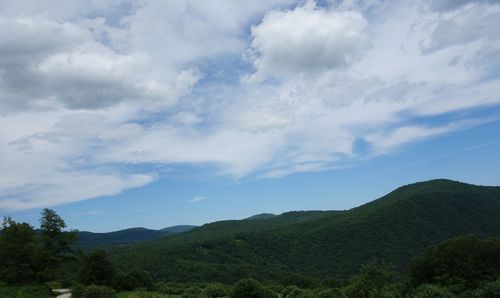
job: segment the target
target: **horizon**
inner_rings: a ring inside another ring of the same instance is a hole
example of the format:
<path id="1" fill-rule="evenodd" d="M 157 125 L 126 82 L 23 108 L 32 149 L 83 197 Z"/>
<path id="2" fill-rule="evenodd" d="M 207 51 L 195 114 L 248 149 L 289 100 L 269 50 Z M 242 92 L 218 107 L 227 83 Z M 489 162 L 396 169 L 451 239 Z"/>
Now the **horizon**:
<path id="1" fill-rule="evenodd" d="M 200 225 L 221 220 L 240 219 L 263 213 L 279 214 L 302 210 L 348 210 L 374 200 L 403 185 L 436 179 L 447 179 L 477 185 L 500 186 L 500 31 L 492 29 L 500 27 L 500 3 L 489 1 L 440 1 L 421 0 L 410 3 L 378 1 L 283 0 L 242 2 L 214 1 L 209 4 L 192 1 L 115 1 L 111 2 L 6 0 L 0 3 L 0 214 L 37 227 L 41 209 L 52 208 L 66 220 L 68 228 L 96 232 L 116 231 L 134 227 L 157 229 L 178 225 Z"/>
<path id="2" fill-rule="evenodd" d="M 110 233 L 134 229 L 143 229 L 159 231 L 166 229 L 175 227 L 184 226 L 200 227 L 205 225 L 223 221 L 233 221 L 248 220 L 256 216 L 263 215 L 280 216 L 287 213 L 296 212 L 315 212 L 344 211 L 349 211 L 356 208 L 364 206 L 364 205 L 378 200 L 403 187 L 412 186 L 412 185 L 437 181 L 446 181 L 470 185 L 474 186 L 489 187 L 500 187 L 500 185 L 484 185 L 468 183 L 463 181 L 454 180 L 443 178 L 436 178 L 430 180 L 413 182 L 408 184 L 402 185 L 381 196 L 369 201 L 360 204 L 347 209 L 320 209 L 298 210 L 290 210 L 279 213 L 274 213 L 264 212 L 251 215 L 247 217 L 239 218 L 230 218 L 222 219 L 214 221 L 206 222 L 199 224 L 178 224 L 156 228 L 151 228 L 143 226 L 137 226 L 122 228 L 124 229 L 105 231 L 96 231 L 82 230 L 70 227 L 67 227 L 68 230 L 76 230 L 79 232 L 102 233 Z M 37 228 L 34 224 L 35 229 Z"/>

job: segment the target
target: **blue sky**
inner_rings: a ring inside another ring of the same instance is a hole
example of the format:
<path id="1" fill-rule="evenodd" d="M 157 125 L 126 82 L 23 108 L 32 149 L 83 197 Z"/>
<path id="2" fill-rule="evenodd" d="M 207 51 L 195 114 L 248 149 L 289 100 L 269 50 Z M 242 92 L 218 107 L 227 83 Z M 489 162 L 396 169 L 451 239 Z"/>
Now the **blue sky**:
<path id="1" fill-rule="evenodd" d="M 417 1 L 409 3 L 382 1 L 240 1 L 214 1 L 209 4 L 195 1 L 100 1 L 4 1 L 0 6 L 0 213 L 36 225 L 41 208 L 50 207 L 62 215 L 71 229 L 109 231 L 138 226 L 158 228 L 179 224 L 198 224 L 225 219 L 241 219 L 261 212 L 280 213 L 292 210 L 347 209 L 366 203 L 404 184 L 443 177 L 482 185 L 500 185 L 500 95 L 500 33 L 496 31 L 500 18 L 500 5 L 487 1 Z"/>

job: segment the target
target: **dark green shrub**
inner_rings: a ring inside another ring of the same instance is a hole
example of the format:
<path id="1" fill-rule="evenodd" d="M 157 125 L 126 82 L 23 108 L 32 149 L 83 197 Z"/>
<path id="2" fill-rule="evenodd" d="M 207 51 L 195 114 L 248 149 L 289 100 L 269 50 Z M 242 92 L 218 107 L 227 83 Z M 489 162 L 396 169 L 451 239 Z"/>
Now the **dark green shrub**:
<path id="1" fill-rule="evenodd" d="M 310 277 L 297 274 L 293 274 L 285 278 L 284 283 L 286 285 L 293 285 L 297 286 L 301 288 L 313 288 L 317 286 L 318 282 L 314 279 Z"/>
<path id="2" fill-rule="evenodd" d="M 116 292 L 112 289 L 108 287 L 104 286 L 91 285 L 87 287 L 85 287 L 81 285 L 76 285 L 72 290 L 72 298 L 116 298 Z"/>
<path id="3" fill-rule="evenodd" d="M 183 294 L 182 295 L 183 298 L 197 298 L 201 297 L 202 291 L 199 287 L 195 286 L 192 286 L 185 290 Z"/>
<path id="4" fill-rule="evenodd" d="M 86 285 L 94 284 L 97 285 L 105 285 L 110 286 L 113 284 L 116 270 L 113 264 L 109 258 L 107 253 L 103 250 L 95 250 L 88 255 L 83 258 L 79 275 L 80 282 Z"/>
<path id="5" fill-rule="evenodd" d="M 229 297 L 234 298 L 271 298 L 278 297 L 278 295 L 270 290 L 263 287 L 260 283 L 253 279 L 244 279 L 246 280 L 241 280 L 236 283 L 233 288 Z"/>
<path id="6" fill-rule="evenodd" d="M 347 298 L 347 297 L 340 289 L 336 288 L 331 288 L 333 289 L 323 289 L 316 293 L 315 297 L 320 298 Z"/>
<path id="7" fill-rule="evenodd" d="M 485 297 L 492 298 L 499 298 L 500 296 L 500 280 L 496 280 L 498 281 L 488 282 L 483 284 L 475 290 L 473 291 L 471 296 L 475 298 L 487 298 Z"/>
<path id="8" fill-rule="evenodd" d="M 44 285 L 40 285 L 18 286 L 4 286 L 0 285 L 0 297 L 4 297 L 8 298 L 12 297 L 19 298 L 52 298 L 53 296 L 50 288 Z"/>
<path id="9" fill-rule="evenodd" d="M 140 288 L 151 289 L 153 286 L 153 280 L 151 274 L 148 272 L 140 270 L 133 270 L 126 273 L 120 273 L 116 275 L 114 283 L 116 288 L 122 290 L 128 291 Z"/>
<path id="10" fill-rule="evenodd" d="M 36 280 L 37 269 L 37 257 L 40 253 L 38 245 L 36 241 L 36 235 L 33 227 L 26 223 L 18 223 L 14 221 L 9 217 L 5 217 L 0 229 L 0 280 L 14 284 L 19 284 L 30 283 Z"/>
<path id="11" fill-rule="evenodd" d="M 486 280 L 492 280 L 498 277 L 500 273 L 500 239 L 496 238 L 481 240 L 474 236 L 461 236 L 441 243 L 436 246 L 430 247 L 412 261 L 411 268 L 411 277 L 414 285 L 419 285 L 425 283 L 437 283 L 447 285 L 454 285 L 457 291 L 473 288 L 477 287 L 480 283 Z"/>
<path id="12" fill-rule="evenodd" d="M 321 280 L 321 286 L 325 288 L 340 288 L 344 286 L 345 286 L 345 280 L 335 277 L 332 277 L 328 278 Z"/>
<path id="13" fill-rule="evenodd" d="M 446 288 L 436 285 L 429 284 L 425 284 L 423 285 L 422 285 L 410 292 L 411 293 L 407 296 L 410 298 L 451 298 L 455 296 Z"/>
<path id="14" fill-rule="evenodd" d="M 298 287 L 293 285 L 294 286 L 288 286 L 283 289 L 281 293 L 282 297 L 287 298 L 293 298 L 298 297 L 302 294 L 303 290 Z"/>
<path id="15" fill-rule="evenodd" d="M 224 286 L 220 284 L 209 284 L 202 292 L 203 297 L 211 298 L 222 297 L 226 296 L 227 294 L 227 292 Z"/>
<path id="16" fill-rule="evenodd" d="M 359 274 L 353 277 L 350 284 L 344 288 L 345 294 L 349 297 L 357 298 L 358 297 L 362 298 L 371 297 L 396 297 L 400 293 L 394 293 L 392 287 L 393 273 L 384 266 L 376 262 L 369 262 L 361 267 Z"/>
<path id="17" fill-rule="evenodd" d="M 76 284 L 71 288 L 72 298 L 80 298 L 84 297 L 86 287 L 85 286 L 80 284 Z"/>

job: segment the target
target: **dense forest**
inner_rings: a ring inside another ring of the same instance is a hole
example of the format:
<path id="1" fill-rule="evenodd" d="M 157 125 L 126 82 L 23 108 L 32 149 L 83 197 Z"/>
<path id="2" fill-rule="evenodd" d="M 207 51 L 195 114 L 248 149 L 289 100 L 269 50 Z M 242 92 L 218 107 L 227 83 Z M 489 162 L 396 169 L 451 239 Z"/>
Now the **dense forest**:
<path id="1" fill-rule="evenodd" d="M 51 297 L 50 288 L 71 288 L 73 297 L 335 297 L 500 297 L 500 187 L 477 186 L 446 180 L 435 180 L 402 187 L 377 200 L 347 211 L 308 211 L 290 212 L 276 216 L 267 214 L 242 220 L 216 222 L 175 234 L 167 233 L 161 238 L 118 247 L 113 245 L 93 250 L 78 245 L 78 231 L 67 231 L 65 221 L 52 210 L 44 209 L 41 215 L 39 230 L 26 223 L 19 223 L 8 217 L 4 218 L 0 235 L 0 297 Z"/>

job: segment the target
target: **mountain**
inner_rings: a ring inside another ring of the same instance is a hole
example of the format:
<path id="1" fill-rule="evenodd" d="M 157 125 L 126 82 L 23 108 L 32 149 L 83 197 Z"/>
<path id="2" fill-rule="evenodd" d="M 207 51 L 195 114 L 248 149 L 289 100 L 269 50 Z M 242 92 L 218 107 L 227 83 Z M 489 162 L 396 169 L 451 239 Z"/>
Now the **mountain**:
<path id="1" fill-rule="evenodd" d="M 197 226 L 183 225 L 169 227 L 159 230 L 146 229 L 141 227 L 128 229 L 105 233 L 96 233 L 84 231 L 78 231 L 78 240 L 75 246 L 78 249 L 89 250 L 97 248 L 104 248 L 112 246 L 122 246 L 160 238 L 161 237 L 182 233 L 191 230 Z"/>
<path id="2" fill-rule="evenodd" d="M 189 231 L 197 227 L 198 226 L 192 225 L 175 225 L 177 226 L 173 226 L 161 229 L 160 231 L 166 232 L 177 233 L 181 233 Z"/>
<path id="3" fill-rule="evenodd" d="M 261 219 L 265 219 L 272 218 L 276 216 L 278 216 L 277 215 L 269 213 L 261 213 L 263 214 L 259 214 L 251 216 L 247 218 L 244 219 L 246 220 L 250 220 Z"/>
<path id="4" fill-rule="evenodd" d="M 400 188 L 377 200 L 346 211 L 297 211 L 260 219 L 223 221 L 204 225 L 182 234 L 165 237 L 152 241 L 117 249 L 111 251 L 112 258 L 122 267 L 148 270 L 160 278 L 171 281 L 209 281 L 232 282 L 250 276 L 260 279 L 277 280 L 307 276 L 316 278 L 339 277 L 350 277 L 365 262 L 376 259 L 391 265 L 404 276 L 407 272 L 410 260 L 428 246 L 458 235 L 474 234 L 480 237 L 500 236 L 500 187 L 477 186 L 449 180 L 440 179 L 408 185 Z"/>

